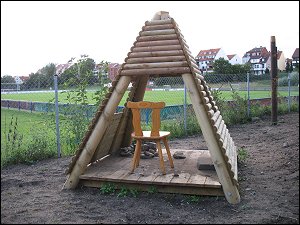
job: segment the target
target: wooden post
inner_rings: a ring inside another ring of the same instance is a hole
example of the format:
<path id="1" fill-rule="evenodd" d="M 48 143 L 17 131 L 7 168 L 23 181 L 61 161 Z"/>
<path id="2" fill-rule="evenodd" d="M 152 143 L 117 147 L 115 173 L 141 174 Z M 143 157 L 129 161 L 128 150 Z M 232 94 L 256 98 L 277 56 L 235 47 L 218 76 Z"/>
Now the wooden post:
<path id="1" fill-rule="evenodd" d="M 276 125 L 278 121 L 277 120 L 278 104 L 277 93 L 278 79 L 278 75 L 277 56 L 277 50 L 275 36 L 271 36 L 271 71 L 270 69 L 272 84 L 272 96 L 271 94 L 272 102 L 272 106 L 271 117 L 272 125 Z"/>
<path id="2" fill-rule="evenodd" d="M 207 113 L 204 105 L 205 105 L 202 101 L 192 74 L 182 74 L 182 77 L 187 88 L 188 93 L 189 93 L 196 116 L 205 140 L 207 144 L 208 148 L 210 152 L 211 158 L 215 166 L 216 171 L 223 189 L 225 196 L 228 202 L 232 204 L 240 203 L 240 196 L 237 188 L 232 181 L 230 176 L 230 172 L 227 168 L 225 160 L 222 155 L 222 151 L 219 146 L 218 141 L 215 135 L 213 128 L 210 123 L 210 120 Z"/>
<path id="3" fill-rule="evenodd" d="M 74 166 L 65 183 L 63 189 L 68 189 L 75 188 L 79 181 L 79 175 L 83 174 L 88 164 L 93 156 L 95 151 L 107 128 L 115 112 L 117 107 L 129 85 L 131 78 L 130 76 L 122 76 L 118 82 L 102 113 L 93 130 L 86 144 Z"/>

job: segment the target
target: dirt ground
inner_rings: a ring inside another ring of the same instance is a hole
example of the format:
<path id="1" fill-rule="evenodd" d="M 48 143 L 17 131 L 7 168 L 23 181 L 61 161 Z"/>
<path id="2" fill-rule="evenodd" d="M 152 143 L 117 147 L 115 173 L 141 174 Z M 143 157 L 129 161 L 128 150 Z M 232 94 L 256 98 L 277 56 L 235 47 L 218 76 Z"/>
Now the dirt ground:
<path id="1" fill-rule="evenodd" d="M 243 147 L 248 153 L 246 161 L 238 166 L 241 201 L 238 205 L 230 205 L 224 197 L 214 197 L 202 196 L 198 199 L 185 195 L 141 192 L 135 197 L 130 195 L 123 197 L 118 197 L 117 193 L 106 195 L 101 193 L 99 189 L 82 187 L 75 190 L 61 190 L 66 178 L 64 172 L 70 161 L 70 157 L 55 159 L 45 160 L 32 165 L 21 165 L 11 166 L 1 170 L 1 223 L 98 223 L 107 224 L 138 223 L 149 224 L 170 223 L 179 224 L 230 223 L 299 224 L 299 113 L 292 113 L 278 117 L 278 125 L 272 125 L 269 117 L 247 124 L 230 126 L 229 131 L 238 148 Z M 202 136 L 194 136 L 170 141 L 170 148 L 198 149 L 206 146 Z"/>

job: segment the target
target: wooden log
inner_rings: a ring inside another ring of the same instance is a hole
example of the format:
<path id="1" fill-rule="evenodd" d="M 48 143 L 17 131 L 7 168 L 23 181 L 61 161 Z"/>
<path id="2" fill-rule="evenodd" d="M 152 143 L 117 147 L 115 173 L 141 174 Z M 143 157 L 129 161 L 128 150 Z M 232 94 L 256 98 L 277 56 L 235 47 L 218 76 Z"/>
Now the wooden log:
<path id="1" fill-rule="evenodd" d="M 204 105 L 206 110 L 208 111 L 212 109 L 212 105 L 209 103 L 208 103 Z"/>
<path id="2" fill-rule="evenodd" d="M 162 35 L 146 36 L 139 36 L 135 39 L 138 41 L 144 42 L 147 41 L 151 41 L 166 40 L 178 40 L 177 35 L 175 34 L 169 34 L 167 35 Z"/>
<path id="3" fill-rule="evenodd" d="M 180 50 L 182 49 L 180 45 L 165 45 L 163 46 L 156 46 L 140 47 L 132 47 L 131 50 L 133 52 L 144 52 L 161 51 L 165 51 L 176 50 Z"/>
<path id="4" fill-rule="evenodd" d="M 180 44 L 179 40 L 173 39 L 175 40 L 168 40 L 152 41 L 137 42 L 133 45 L 136 47 L 142 47 L 157 46 L 174 45 L 180 45 Z"/>
<path id="5" fill-rule="evenodd" d="M 204 98 L 203 97 L 204 101 L 205 104 L 209 103 L 209 98 L 205 97 Z"/>
<path id="6" fill-rule="evenodd" d="M 223 142 L 225 138 L 225 135 L 227 128 L 226 124 L 224 124 L 224 128 L 223 128 L 221 133 L 220 136 L 220 140 Z M 223 121 L 224 121 L 224 120 L 223 119 Z M 222 146 L 222 145 L 221 144 L 221 146 Z"/>
<path id="7" fill-rule="evenodd" d="M 184 56 L 183 51 L 181 50 L 173 50 L 169 51 L 163 51 L 147 52 L 132 52 L 128 53 L 128 57 L 131 58 L 135 58 L 148 57 L 152 57 L 169 56 Z"/>
<path id="8" fill-rule="evenodd" d="M 183 55 L 179 56 L 169 56 L 155 57 L 151 57 L 133 58 L 128 58 L 127 62 L 128 64 L 141 63 L 146 63 L 157 62 L 155 63 L 162 62 L 175 62 L 186 61 L 185 56 Z"/>
<path id="9" fill-rule="evenodd" d="M 188 92 L 190 96 L 196 116 L 205 140 L 206 140 L 207 145 L 210 152 L 211 158 L 214 164 L 219 180 L 222 185 L 223 190 L 226 198 L 228 202 L 232 204 L 236 204 L 240 202 L 240 196 L 237 188 L 233 182 L 230 172 L 227 167 L 227 164 L 224 159 L 222 152 L 220 148 L 214 131 L 210 123 L 210 119 L 207 114 L 204 105 L 198 103 L 201 101 L 201 97 L 198 91 L 192 75 L 190 74 L 183 74 L 182 76 L 185 84 L 187 87 Z"/>
<path id="10" fill-rule="evenodd" d="M 175 30 L 173 29 L 167 29 L 163 30 L 159 30 L 147 31 L 143 31 L 139 32 L 139 35 L 142 36 L 147 36 L 162 35 L 175 34 Z"/>
<path id="11" fill-rule="evenodd" d="M 165 75 L 163 76 L 170 75 L 174 75 L 181 74 L 186 72 L 190 72 L 190 68 L 188 67 L 173 67 L 171 68 L 158 68 L 140 69 L 127 69 L 122 71 L 121 74 L 123 77 L 124 75 L 126 76 L 145 75 Z"/>
<path id="12" fill-rule="evenodd" d="M 177 67 L 186 67 L 188 66 L 187 62 L 183 61 L 184 62 L 166 62 L 152 63 L 148 63 L 130 64 L 126 64 L 124 67 L 124 69 L 136 69 L 153 68 L 160 68 Z"/>
<path id="13" fill-rule="evenodd" d="M 147 26 L 161 25 L 166 24 L 172 24 L 171 19 L 167 19 L 165 20 L 158 20 L 146 21 L 145 24 Z"/>
<path id="14" fill-rule="evenodd" d="M 225 126 L 224 120 L 221 120 L 220 125 L 218 127 L 216 134 L 216 138 L 219 140 L 221 138 L 221 134 Z"/>
<path id="15" fill-rule="evenodd" d="M 215 130 L 215 132 L 217 132 L 220 126 L 222 119 L 222 117 L 219 113 L 220 117 L 219 115 L 216 120 L 213 125 L 213 126 Z M 211 120 L 215 120 L 212 118 L 217 118 L 214 116 L 218 113 L 215 113 L 213 117 L 212 116 Z"/>
<path id="16" fill-rule="evenodd" d="M 160 24 L 158 25 L 147 25 L 142 28 L 143 31 L 158 30 L 170 29 L 174 29 L 174 28 L 173 24 Z"/>
<path id="17" fill-rule="evenodd" d="M 79 157 L 76 162 L 63 187 L 64 189 L 68 189 L 75 188 L 79 181 L 79 176 L 84 173 L 88 163 L 90 163 L 91 158 L 92 158 L 97 147 L 104 134 L 117 107 L 128 87 L 132 77 L 124 76 L 120 78 L 120 79 L 114 91 L 98 121 L 94 128 Z"/>
<path id="18" fill-rule="evenodd" d="M 216 111 L 211 119 L 212 123 L 215 124 L 217 120 L 221 114 L 220 115 L 220 111 L 217 111 L 217 113 Z"/>

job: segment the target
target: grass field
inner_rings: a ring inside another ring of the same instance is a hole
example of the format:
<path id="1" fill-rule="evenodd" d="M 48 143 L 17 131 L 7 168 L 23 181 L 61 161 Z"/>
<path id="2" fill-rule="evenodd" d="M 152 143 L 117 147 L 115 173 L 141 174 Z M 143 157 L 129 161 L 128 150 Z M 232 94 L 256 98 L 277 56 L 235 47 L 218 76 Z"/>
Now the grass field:
<path id="1" fill-rule="evenodd" d="M 144 98 L 145 101 L 162 101 L 166 102 L 166 105 L 176 105 L 184 103 L 184 91 L 146 91 Z M 47 92 L 43 93 L 34 93 L 29 93 L 4 94 L 1 94 L 1 99 L 12 100 L 30 101 L 37 102 L 54 102 L 54 93 Z M 250 91 L 250 97 L 251 99 L 271 97 L 271 91 Z M 59 93 L 59 103 L 68 103 L 67 98 L 67 93 Z M 232 92 L 228 91 L 222 91 L 221 96 L 226 100 L 230 100 Z M 87 96 L 88 98 L 89 104 L 95 104 L 96 100 L 93 100 L 94 92 L 87 92 Z M 128 91 L 123 97 L 119 105 L 124 105 L 128 95 Z M 288 96 L 288 91 L 279 91 L 278 94 L 280 96 Z M 246 98 L 248 92 L 244 91 L 237 91 L 241 96 Z M 292 91 L 291 94 L 293 96 L 298 96 L 300 91 Z M 190 103 L 189 97 L 187 93 L 187 102 Z"/>

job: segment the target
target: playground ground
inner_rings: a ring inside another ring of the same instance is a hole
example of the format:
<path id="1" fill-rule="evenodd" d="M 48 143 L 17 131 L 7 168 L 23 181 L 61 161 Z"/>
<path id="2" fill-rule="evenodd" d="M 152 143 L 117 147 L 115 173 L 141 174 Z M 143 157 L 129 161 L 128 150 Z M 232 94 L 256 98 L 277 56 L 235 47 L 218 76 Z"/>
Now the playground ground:
<path id="1" fill-rule="evenodd" d="M 32 165 L 16 165 L 1 170 L 1 223 L 72 223 L 83 224 L 87 223 L 118 224 L 136 223 L 144 224 L 148 223 L 201 224 L 227 223 L 232 224 L 245 223 L 268 224 L 299 224 L 299 112 L 278 116 L 278 125 L 272 126 L 269 117 L 248 124 L 229 126 L 229 131 L 238 148 L 244 148 L 248 153 L 245 162 L 239 166 L 239 177 L 241 201 L 238 205 L 230 205 L 224 197 L 208 197 L 203 196 L 199 198 L 177 194 L 147 193 L 149 192 L 139 193 L 136 197 L 129 194 L 124 197 L 118 196 L 118 192 L 108 195 L 100 193 L 99 189 L 85 187 L 74 190 L 68 190 L 60 191 L 66 178 L 64 172 L 70 161 L 70 157 L 55 159 L 45 160 Z M 198 149 L 206 146 L 202 136 L 194 136 L 183 139 L 179 139 L 170 141 L 170 148 Z"/>

